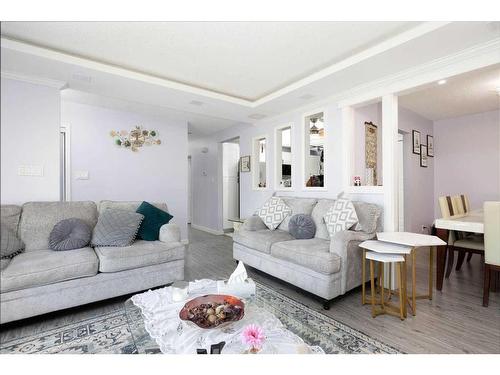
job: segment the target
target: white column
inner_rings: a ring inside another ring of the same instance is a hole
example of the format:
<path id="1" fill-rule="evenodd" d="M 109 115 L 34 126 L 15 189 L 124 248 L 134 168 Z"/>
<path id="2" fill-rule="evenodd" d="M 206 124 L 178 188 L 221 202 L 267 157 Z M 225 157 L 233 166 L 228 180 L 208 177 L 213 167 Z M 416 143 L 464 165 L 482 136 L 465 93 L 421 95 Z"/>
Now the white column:
<path id="1" fill-rule="evenodd" d="M 397 152 L 398 130 L 398 97 L 393 94 L 389 94 L 382 97 L 382 139 L 383 173 L 384 197 L 384 231 L 396 231 L 398 227 L 398 188 Z"/>
<path id="2" fill-rule="evenodd" d="M 352 185 L 352 181 L 354 165 L 354 108 L 350 106 L 345 107 L 341 108 L 342 114 L 342 129 L 343 151 L 343 173 L 342 178 L 344 191 L 347 191 L 348 187 Z"/>

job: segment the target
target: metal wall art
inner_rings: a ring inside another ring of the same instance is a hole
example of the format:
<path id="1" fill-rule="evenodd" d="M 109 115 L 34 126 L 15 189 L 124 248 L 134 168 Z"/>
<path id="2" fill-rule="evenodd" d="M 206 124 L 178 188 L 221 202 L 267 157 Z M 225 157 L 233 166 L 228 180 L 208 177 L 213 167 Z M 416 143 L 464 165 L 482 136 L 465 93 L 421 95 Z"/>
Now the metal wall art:
<path id="1" fill-rule="evenodd" d="M 158 134 L 156 130 L 144 130 L 141 126 L 137 126 L 130 131 L 123 130 L 119 131 L 112 130 L 109 135 L 114 138 L 114 142 L 117 146 L 132 150 L 133 152 L 137 152 L 142 146 L 161 145 L 161 140 L 157 138 Z"/>

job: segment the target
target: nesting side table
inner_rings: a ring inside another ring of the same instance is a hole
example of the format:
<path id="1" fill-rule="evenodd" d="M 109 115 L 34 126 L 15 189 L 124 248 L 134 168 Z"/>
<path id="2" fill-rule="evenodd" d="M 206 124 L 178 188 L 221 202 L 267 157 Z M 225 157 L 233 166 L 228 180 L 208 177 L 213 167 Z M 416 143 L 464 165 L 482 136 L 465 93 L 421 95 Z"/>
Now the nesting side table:
<path id="1" fill-rule="evenodd" d="M 432 300 L 433 292 L 433 266 L 434 250 L 436 246 L 443 246 L 447 244 L 438 237 L 430 235 L 407 232 L 382 232 L 377 234 L 377 240 L 387 243 L 406 246 L 411 248 L 410 253 L 405 255 L 405 264 L 409 255 L 412 260 L 412 288 L 411 299 L 407 300 L 412 311 L 413 315 L 416 315 L 416 300 L 425 298 L 426 299 Z M 416 286 L 416 248 L 429 247 L 429 273 L 428 294 L 422 295 L 417 295 Z"/>

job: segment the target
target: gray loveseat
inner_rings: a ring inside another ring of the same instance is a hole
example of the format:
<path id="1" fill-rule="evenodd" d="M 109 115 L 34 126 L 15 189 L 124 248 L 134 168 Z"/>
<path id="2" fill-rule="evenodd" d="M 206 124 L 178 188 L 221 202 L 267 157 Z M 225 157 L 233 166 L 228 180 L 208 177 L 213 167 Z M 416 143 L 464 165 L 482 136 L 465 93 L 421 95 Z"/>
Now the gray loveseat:
<path id="1" fill-rule="evenodd" d="M 99 212 L 107 208 L 117 208 L 135 211 L 141 202 L 123 202 L 101 201 L 98 208 L 94 202 L 28 202 L 22 206 L 6 205 L 1 206 L 1 222 L 14 230 L 25 244 L 25 251 L 9 261 L 3 260 L 0 278 L 0 324 L 50 312 L 168 284 L 184 278 L 184 259 L 185 247 L 180 241 L 180 231 L 177 225 L 169 223 L 161 227 L 159 241 L 149 241 L 137 240 L 129 247 L 90 247 L 66 251 L 54 251 L 49 249 L 48 242 L 49 234 L 56 223 L 63 219 L 75 217 L 83 220 L 93 228 L 97 222 Z M 166 204 L 153 204 L 161 209 L 167 210 Z"/>
<path id="2" fill-rule="evenodd" d="M 233 237 L 233 257 L 252 267 L 283 280 L 324 299 L 324 308 L 328 309 L 332 299 L 360 285 L 362 281 L 362 252 L 358 245 L 363 241 L 374 238 L 380 223 L 381 209 L 378 205 L 361 202 L 353 202 L 358 216 L 360 227 L 358 231 L 350 230 L 338 232 L 331 239 L 326 226 L 323 217 L 335 200 L 308 198 L 281 197 L 292 210 L 292 215 L 301 213 L 311 215 L 316 225 L 315 238 L 304 240 L 296 240 L 288 231 L 288 223 L 291 216 L 287 217 L 275 231 L 269 230 L 258 216 L 253 216 L 246 220 Z"/>

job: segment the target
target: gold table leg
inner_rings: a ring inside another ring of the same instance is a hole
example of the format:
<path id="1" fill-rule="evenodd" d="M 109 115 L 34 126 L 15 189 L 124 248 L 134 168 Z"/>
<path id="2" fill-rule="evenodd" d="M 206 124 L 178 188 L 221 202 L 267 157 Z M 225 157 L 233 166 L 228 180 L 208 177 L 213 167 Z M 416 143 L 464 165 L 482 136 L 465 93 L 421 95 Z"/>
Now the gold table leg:
<path id="1" fill-rule="evenodd" d="M 370 270 L 371 290 L 371 297 L 372 313 L 372 317 L 375 318 L 376 317 L 375 308 L 375 291 L 374 272 L 374 262 L 371 258 L 370 261 Z"/>
<path id="2" fill-rule="evenodd" d="M 412 257 L 412 308 L 413 316 L 417 315 L 416 314 L 416 263 L 416 253 L 415 248 L 413 248 L 411 253 Z"/>
<path id="3" fill-rule="evenodd" d="M 396 268 L 396 272 L 397 280 L 399 291 L 399 298 L 400 318 L 402 320 L 404 320 L 404 307 L 405 303 L 403 298 L 406 296 L 404 296 L 403 287 L 403 280 L 402 269 L 403 265 L 401 263 L 397 263 Z"/>
<path id="4" fill-rule="evenodd" d="M 366 302 L 365 298 L 365 292 L 366 286 L 365 288 L 366 276 L 366 251 L 367 250 L 363 249 L 362 264 L 362 304 L 363 306 Z"/>

